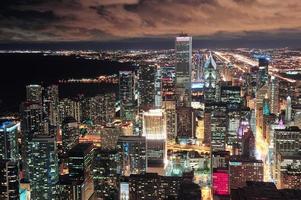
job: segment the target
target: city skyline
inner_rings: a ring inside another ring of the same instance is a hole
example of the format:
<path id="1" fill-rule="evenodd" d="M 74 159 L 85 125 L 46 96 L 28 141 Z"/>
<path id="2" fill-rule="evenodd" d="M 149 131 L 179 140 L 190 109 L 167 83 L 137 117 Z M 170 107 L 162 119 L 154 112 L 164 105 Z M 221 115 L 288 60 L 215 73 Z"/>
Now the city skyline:
<path id="1" fill-rule="evenodd" d="M 0 60 L 1 64 L 0 93 L 0 200 L 251 200 L 255 199 L 276 200 L 299 200 L 301 195 L 301 75 L 301 4 L 298 0 L 75 0 L 4 0 L 0 5 Z"/>

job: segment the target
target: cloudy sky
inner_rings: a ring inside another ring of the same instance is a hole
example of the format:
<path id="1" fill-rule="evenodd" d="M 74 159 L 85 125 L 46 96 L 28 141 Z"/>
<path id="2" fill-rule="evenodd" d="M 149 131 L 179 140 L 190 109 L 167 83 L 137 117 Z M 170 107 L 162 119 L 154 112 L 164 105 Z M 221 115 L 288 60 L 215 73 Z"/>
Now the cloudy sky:
<path id="1" fill-rule="evenodd" d="M 301 33 L 301 0 L 0 0 L 0 41 L 108 41 L 122 39 L 138 38 L 167 37 L 173 36 L 183 32 L 193 36 L 204 37 L 245 37 L 249 35 L 259 37 L 261 33 L 269 36 L 294 37 L 299 37 Z"/>

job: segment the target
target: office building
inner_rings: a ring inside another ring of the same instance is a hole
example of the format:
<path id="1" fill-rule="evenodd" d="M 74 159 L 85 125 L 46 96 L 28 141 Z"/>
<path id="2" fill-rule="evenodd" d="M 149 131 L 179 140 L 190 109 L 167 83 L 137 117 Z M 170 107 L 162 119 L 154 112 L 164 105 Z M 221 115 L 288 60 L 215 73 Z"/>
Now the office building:
<path id="1" fill-rule="evenodd" d="M 161 67 L 161 74 L 162 96 L 162 100 L 163 102 L 168 101 L 175 101 L 175 95 L 176 93 L 175 88 L 176 74 L 175 67 L 169 66 L 163 66 L 165 67 Z"/>
<path id="2" fill-rule="evenodd" d="M 245 157 L 236 156 L 232 156 L 231 155 L 229 164 L 230 166 L 230 185 L 231 189 L 235 189 L 240 188 L 246 186 L 246 182 L 249 181 L 259 181 L 259 182 L 263 181 L 264 175 L 263 171 L 264 167 L 263 162 L 260 160 L 256 160 L 255 158 Z"/>
<path id="3" fill-rule="evenodd" d="M 85 189 L 84 181 L 72 181 L 67 173 L 66 175 L 62 175 L 59 177 L 59 181 L 57 185 L 57 200 L 85 200 Z"/>
<path id="4" fill-rule="evenodd" d="M 35 103 L 41 105 L 42 105 L 42 95 L 43 89 L 41 85 L 27 85 L 26 88 L 26 101 L 31 103 Z"/>
<path id="5" fill-rule="evenodd" d="M 140 110 L 144 110 L 146 111 L 149 109 L 154 108 L 155 104 L 155 94 L 156 96 L 155 89 L 155 82 L 157 71 L 157 66 L 153 65 L 145 64 L 147 65 L 141 65 L 139 66 L 138 75 L 139 79 L 138 80 L 138 90 L 139 94 L 138 99 L 138 105 Z"/>
<path id="6" fill-rule="evenodd" d="M 59 104 L 59 94 L 58 85 L 51 85 L 45 89 L 45 94 L 43 97 L 43 106 L 44 112 L 46 116 L 43 118 L 47 118 L 48 121 L 49 119 L 49 125 L 52 126 L 57 126 L 59 122 L 59 112 L 58 108 Z"/>
<path id="7" fill-rule="evenodd" d="M 103 150 L 99 148 L 95 149 L 93 161 L 93 175 L 95 195 L 97 198 L 104 199 L 118 199 L 119 189 L 119 185 L 118 166 L 119 162 L 118 153 L 116 150 Z"/>
<path id="8" fill-rule="evenodd" d="M 143 199 L 150 200 L 157 199 L 155 200 L 174 199 L 186 199 L 195 200 L 200 199 L 201 195 L 200 188 L 198 185 L 193 183 L 192 180 L 187 180 L 183 177 L 173 177 L 161 176 L 155 173 L 145 173 L 147 174 L 135 175 L 131 175 L 129 178 L 129 193 L 130 199 Z"/>
<path id="9" fill-rule="evenodd" d="M 287 127 L 284 129 L 275 129 L 274 136 L 274 151 L 279 153 L 290 152 L 300 152 L 301 150 L 301 130 L 297 127 L 293 126 L 291 127 Z"/>
<path id="10" fill-rule="evenodd" d="M 131 71 L 120 71 L 119 74 L 119 90 L 120 110 L 120 116 L 121 120 L 128 121 L 132 121 L 134 120 L 136 115 L 135 110 L 135 84 L 135 73 Z"/>
<path id="11" fill-rule="evenodd" d="M 146 138 L 141 136 L 120 136 L 118 140 L 117 146 L 117 150 L 119 155 L 120 161 L 120 170 L 119 174 L 123 175 L 128 176 L 131 174 L 136 174 L 145 173 L 146 171 L 147 164 L 146 149 Z"/>
<path id="12" fill-rule="evenodd" d="M 277 77 L 271 76 L 269 86 L 269 95 L 270 103 L 271 113 L 276 114 L 280 113 L 279 112 L 280 107 L 279 100 L 279 81 Z"/>
<path id="13" fill-rule="evenodd" d="M 72 181 L 80 181 L 84 182 L 82 183 L 84 190 L 84 195 L 83 193 L 84 199 L 88 199 L 92 196 L 94 192 L 93 173 L 92 163 L 93 161 L 93 144 L 91 143 L 80 143 L 76 145 L 69 151 L 68 155 L 68 159 L 69 179 Z"/>
<path id="14" fill-rule="evenodd" d="M 212 151 L 223 151 L 225 150 L 227 137 L 228 125 L 227 105 L 223 103 L 208 103 L 206 104 L 205 105 L 205 112 L 210 113 L 210 140 L 211 146 Z M 206 120 L 205 124 L 205 128 L 206 130 L 208 124 L 207 120 L 209 119 L 205 118 Z M 208 117 L 209 117 L 209 116 L 205 116 Z"/>
<path id="15" fill-rule="evenodd" d="M 177 116 L 177 139 L 179 140 L 183 140 L 187 142 L 188 139 L 195 139 L 195 128 L 196 126 L 195 113 L 192 107 L 178 107 L 176 108 Z"/>
<path id="16" fill-rule="evenodd" d="M 177 106 L 191 106 L 191 81 L 192 49 L 192 38 L 187 36 L 182 36 L 176 37 L 175 45 L 176 57 L 176 96 Z"/>
<path id="17" fill-rule="evenodd" d="M 18 160 L 20 158 L 19 151 L 18 138 L 20 131 L 20 123 L 7 120 L 2 121 L 1 119 L 0 122 L 0 159 Z"/>
<path id="18" fill-rule="evenodd" d="M 115 93 L 106 93 L 104 94 L 95 96 L 90 98 L 89 101 L 89 118 L 94 124 L 105 125 L 108 123 L 112 123 L 114 121 L 116 112 L 115 111 L 115 106 L 116 98 Z"/>
<path id="19" fill-rule="evenodd" d="M 216 152 L 212 152 L 211 158 L 212 172 L 212 190 L 214 199 L 218 197 L 222 198 L 223 197 L 228 197 L 230 193 L 230 175 L 229 168 L 230 152 L 226 151 L 214 151 Z"/>
<path id="20" fill-rule="evenodd" d="M 277 188 L 282 189 L 297 189 L 301 190 L 301 155 L 296 152 L 283 152 L 281 153 L 277 153 L 276 156 L 276 162 L 275 172 L 276 176 L 275 177 L 275 181 L 277 185 Z"/>
<path id="21" fill-rule="evenodd" d="M 146 138 L 147 154 L 147 162 L 148 166 L 164 166 L 164 162 L 166 159 L 167 150 L 166 147 L 166 137 L 167 139 L 166 130 L 166 118 L 162 109 L 153 109 L 143 113 L 143 134 Z"/>
<path id="22" fill-rule="evenodd" d="M 42 107 L 38 104 L 34 104 L 26 102 L 22 104 L 21 105 L 21 119 L 22 117 L 21 124 L 21 144 L 22 160 L 24 160 L 23 164 L 23 168 L 25 172 L 25 179 L 29 180 L 29 165 L 28 167 L 29 159 L 29 152 L 30 148 L 29 147 L 29 143 L 35 135 L 45 134 L 44 127 L 43 118 Z"/>
<path id="23" fill-rule="evenodd" d="M 217 76 L 217 66 L 215 61 L 213 58 L 212 54 L 210 52 L 210 55 L 206 62 L 205 61 L 204 72 L 204 100 L 207 102 L 212 102 L 216 101 L 216 94 Z"/>
<path id="24" fill-rule="evenodd" d="M 20 199 L 19 190 L 19 166 L 18 162 L 16 162 L 4 159 L 0 159 L 0 199 L 3 200 L 18 200 Z"/>
<path id="25" fill-rule="evenodd" d="M 62 99 L 61 99 L 59 103 L 59 114 L 60 122 L 62 122 L 65 118 L 70 116 L 74 118 L 76 121 L 81 122 L 81 110 L 80 101 L 66 98 Z"/>
<path id="26" fill-rule="evenodd" d="M 68 151 L 79 142 L 80 133 L 79 134 L 79 130 L 80 132 L 78 123 L 73 117 L 66 117 L 63 119 L 62 126 L 62 144 L 63 154 L 66 155 L 67 155 Z"/>
<path id="27" fill-rule="evenodd" d="M 29 143 L 29 159 L 28 163 L 29 167 L 29 177 L 31 192 L 31 198 L 37 200 L 54 199 L 56 194 L 56 185 L 59 181 L 58 162 L 58 157 L 57 152 L 56 141 L 54 137 L 47 136 L 43 135 L 36 135 Z"/>
<path id="28" fill-rule="evenodd" d="M 259 69 L 257 73 L 257 90 L 260 89 L 260 88 L 268 83 L 269 77 L 268 71 L 269 59 L 265 57 L 260 57 L 258 60 L 259 64 L 258 66 Z"/>
<path id="29" fill-rule="evenodd" d="M 163 110 L 165 111 L 166 121 L 166 129 L 167 139 L 171 141 L 174 141 L 177 135 L 176 131 L 177 127 L 177 117 L 176 106 L 176 102 L 174 101 L 163 101 Z"/>
<path id="30" fill-rule="evenodd" d="M 235 109 L 240 108 L 242 102 L 241 93 L 241 87 L 239 86 L 230 86 L 222 85 L 221 88 L 220 92 L 221 94 L 221 102 L 226 103 L 229 109 Z"/>
<path id="31" fill-rule="evenodd" d="M 285 121 L 288 125 L 291 121 L 292 119 L 292 101 L 290 96 L 288 96 L 286 100 L 286 104 L 285 117 Z"/>

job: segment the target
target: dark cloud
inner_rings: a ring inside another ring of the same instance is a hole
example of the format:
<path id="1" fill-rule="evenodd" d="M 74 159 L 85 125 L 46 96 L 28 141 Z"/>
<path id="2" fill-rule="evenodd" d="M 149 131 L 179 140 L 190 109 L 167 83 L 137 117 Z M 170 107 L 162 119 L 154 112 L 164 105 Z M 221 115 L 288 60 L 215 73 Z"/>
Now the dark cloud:
<path id="1" fill-rule="evenodd" d="M 300 23 L 301 19 L 301 2 L 298 0 L 289 0 L 285 1 L 281 0 L 2 0 L 0 10 L 0 40 L 32 40 L 43 41 L 41 40 L 54 41 L 62 40 L 69 41 L 80 40 L 84 41 L 91 40 L 108 40 L 124 38 L 154 37 L 163 36 L 171 36 L 176 35 L 181 32 L 186 32 L 191 35 L 195 36 L 212 37 L 216 35 L 233 35 L 233 37 L 240 37 L 250 32 L 259 33 L 268 33 L 279 32 L 279 30 L 289 30 L 300 31 L 301 27 Z"/>

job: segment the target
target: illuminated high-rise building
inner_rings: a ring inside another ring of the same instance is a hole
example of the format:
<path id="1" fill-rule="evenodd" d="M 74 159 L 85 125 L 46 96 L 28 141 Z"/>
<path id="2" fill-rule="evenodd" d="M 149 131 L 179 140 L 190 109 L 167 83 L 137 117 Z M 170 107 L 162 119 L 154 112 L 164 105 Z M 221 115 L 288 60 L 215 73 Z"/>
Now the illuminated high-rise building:
<path id="1" fill-rule="evenodd" d="M 135 112 L 135 76 L 134 72 L 130 71 L 120 71 L 119 74 L 119 90 L 120 110 L 120 118 L 125 121 L 132 121 L 134 120 L 136 115 Z"/>
<path id="2" fill-rule="evenodd" d="M 172 140 L 171 141 L 175 139 L 177 135 L 176 128 L 177 130 L 177 117 L 176 106 L 176 102 L 174 101 L 163 101 L 163 107 L 165 112 L 166 120 L 166 132 L 168 140 Z"/>
<path id="3" fill-rule="evenodd" d="M 280 113 L 279 112 L 279 82 L 277 78 L 273 76 L 271 76 L 269 86 L 269 95 L 270 103 L 271 113 L 276 114 Z"/>
<path id="4" fill-rule="evenodd" d="M 146 171 L 147 164 L 146 149 L 146 141 L 145 137 L 141 136 L 120 136 L 118 140 L 117 146 L 117 150 L 119 155 L 120 161 L 120 170 L 119 174 L 123 175 L 128 176 L 131 174 L 136 174 L 145 173 Z"/>
<path id="5" fill-rule="evenodd" d="M 262 161 L 261 160 L 257 160 L 254 158 L 244 157 L 232 156 L 231 155 L 229 164 L 230 166 L 230 185 L 231 189 L 235 189 L 240 188 L 246 186 L 246 182 L 249 181 L 263 181 L 263 175 L 264 177 L 263 170 L 264 166 Z"/>
<path id="6" fill-rule="evenodd" d="M 157 108 L 157 109 L 162 107 L 162 80 L 161 82 L 162 76 L 162 72 L 161 68 L 157 68 L 155 78 L 155 108 Z"/>
<path id="7" fill-rule="evenodd" d="M 181 177 L 171 177 L 161 176 L 155 173 L 144 173 L 146 174 L 135 175 L 131 175 L 129 178 L 129 194 L 130 198 L 128 199 L 149 199 L 147 200 L 154 199 L 158 200 L 169 199 L 184 199 L 178 197 L 179 195 L 179 191 L 181 184 L 183 181 Z M 187 189 L 189 188 L 184 188 Z"/>
<path id="8" fill-rule="evenodd" d="M 175 45 L 176 57 L 176 96 L 177 106 L 190 106 L 191 104 L 191 81 L 192 49 L 192 37 L 184 36 L 178 36 L 180 37 L 176 37 Z"/>
<path id="9" fill-rule="evenodd" d="M 213 57 L 211 53 L 208 59 L 205 64 L 204 69 L 204 100 L 207 102 L 212 102 L 216 101 L 216 94 L 217 76 L 217 67 L 216 63 L 213 58 Z"/>
<path id="10" fill-rule="evenodd" d="M 211 156 L 212 174 L 212 188 L 214 199 L 218 199 L 218 197 L 228 197 L 230 194 L 230 171 L 229 164 L 230 156 L 230 152 L 226 151 L 213 151 Z"/>
<path id="11" fill-rule="evenodd" d="M 79 126 L 77 121 L 72 117 L 67 117 L 63 120 L 62 125 L 62 140 L 63 154 L 66 155 L 67 155 L 68 151 L 79 142 L 79 134 L 80 136 L 79 130 Z"/>
<path id="12" fill-rule="evenodd" d="M 57 152 L 56 141 L 54 137 L 42 135 L 36 135 L 29 143 L 29 158 L 28 162 L 29 168 L 29 177 L 31 192 L 31 198 L 37 200 L 54 199 L 56 194 L 56 185 L 59 181 L 58 162 L 58 157 Z"/>
<path id="13" fill-rule="evenodd" d="M 139 91 L 138 102 L 139 108 L 143 110 L 147 110 L 151 108 L 154 108 L 155 104 L 155 79 L 157 71 L 157 66 L 153 65 L 141 65 L 139 66 L 138 75 L 139 78 L 138 83 L 138 93 Z"/>
<path id="14" fill-rule="evenodd" d="M 146 138 L 147 154 L 147 158 L 148 166 L 163 166 L 165 161 L 167 152 L 166 145 L 166 137 L 167 139 L 166 130 L 166 119 L 163 110 L 159 109 L 153 109 L 143 113 L 143 134 Z"/>
<path id="15" fill-rule="evenodd" d="M 286 100 L 286 106 L 285 115 L 285 119 L 286 123 L 290 123 L 292 119 L 292 103 L 291 98 L 289 95 Z"/>
<path id="16" fill-rule="evenodd" d="M 49 125 L 52 126 L 57 126 L 59 121 L 59 112 L 58 108 L 59 104 L 59 94 L 58 85 L 51 85 L 45 89 L 45 93 L 43 101 L 43 105 L 44 113 L 47 115 L 43 118 L 47 117 L 47 120 L 49 120 Z"/>
<path id="17" fill-rule="evenodd" d="M 269 77 L 268 71 L 269 59 L 265 57 L 261 57 L 258 59 L 259 65 L 259 69 L 257 73 L 257 90 L 260 89 L 260 88 L 268 83 Z"/>
<path id="18" fill-rule="evenodd" d="M 242 103 L 241 91 L 241 87 L 239 86 L 226 86 L 222 85 L 221 88 L 221 102 L 227 103 L 228 108 L 232 109 L 236 109 L 240 107 Z"/>
<path id="19" fill-rule="evenodd" d="M 22 104 L 21 105 L 21 119 L 22 117 L 21 124 L 21 144 L 22 160 L 24 160 L 23 164 L 23 168 L 25 172 L 25 179 L 29 180 L 29 165 L 28 167 L 29 152 L 30 148 L 29 147 L 29 143 L 35 135 L 45 134 L 44 128 L 43 117 L 42 109 L 41 105 L 26 102 Z"/>
<path id="20" fill-rule="evenodd" d="M 20 199 L 19 190 L 19 167 L 18 162 L 16 162 L 4 159 L 0 159 L 0 199 L 3 200 L 18 200 Z"/>
<path id="21" fill-rule="evenodd" d="M 167 66 L 161 68 L 161 70 L 162 76 L 161 74 L 162 95 L 162 101 L 175 101 L 175 91 L 175 78 L 176 74 L 175 67 L 165 67 Z"/>
<path id="22" fill-rule="evenodd" d="M 19 153 L 18 140 L 20 125 L 19 121 L 18 123 L 17 123 L 10 121 L 6 121 L 8 120 L 2 121 L 0 119 L 0 159 L 7 159 L 15 161 L 19 159 L 20 157 Z"/>
<path id="23" fill-rule="evenodd" d="M 92 196 L 94 192 L 93 173 L 93 169 L 92 167 L 94 150 L 93 145 L 92 143 L 80 143 L 76 145 L 68 152 L 68 162 L 69 174 L 69 178 L 71 181 L 75 181 L 82 182 L 83 191 L 85 192 L 81 195 L 83 195 L 83 199 L 88 199 Z"/>
<path id="24" fill-rule="evenodd" d="M 96 193 L 95 197 L 102 199 L 118 199 L 119 187 L 119 177 L 117 173 L 118 171 L 118 166 L 119 162 L 118 153 L 116 150 L 103 150 L 99 148 L 95 149 L 94 153 L 93 166 L 93 171 L 94 189 Z"/>
<path id="25" fill-rule="evenodd" d="M 60 122 L 61 122 L 67 117 L 71 116 L 77 120 L 79 123 L 81 120 L 81 110 L 80 101 L 75 100 L 66 98 L 65 98 L 61 100 L 60 99 L 59 106 L 59 110 Z"/>
<path id="26" fill-rule="evenodd" d="M 108 123 L 112 123 L 114 121 L 116 112 L 115 111 L 115 106 L 116 98 L 115 93 L 105 93 L 105 94 L 94 96 L 96 97 L 91 97 L 89 103 L 89 119 L 91 119 L 94 124 L 105 125 Z"/>
<path id="27" fill-rule="evenodd" d="M 166 117 L 166 126 L 167 138 L 170 140 L 174 140 L 176 137 L 176 120 L 177 116 L 176 111 L 176 105 L 175 84 L 175 77 L 176 73 L 175 71 L 175 67 L 162 67 L 161 69 L 162 79 L 161 77 L 162 97 L 162 108 L 164 109 Z"/>
<path id="28" fill-rule="evenodd" d="M 275 154 L 276 156 L 276 152 L 282 153 L 289 152 L 301 152 L 301 131 L 298 127 L 294 126 L 290 127 L 286 127 L 285 129 L 275 129 L 274 136 L 274 148 Z"/>
<path id="29" fill-rule="evenodd" d="M 210 115 L 210 131 L 211 141 L 210 139 L 211 147 L 212 151 L 223 151 L 225 150 L 227 137 L 228 124 L 227 105 L 223 103 L 207 103 L 205 106 L 206 112 L 211 114 Z"/>
<path id="30" fill-rule="evenodd" d="M 36 103 L 41 105 L 42 103 L 42 93 L 43 89 L 41 85 L 27 85 L 26 88 L 26 100 L 27 102 Z"/>
<path id="31" fill-rule="evenodd" d="M 196 124 L 195 113 L 192 107 L 177 107 L 177 138 L 181 140 L 182 139 L 186 140 L 189 139 L 195 139 Z"/>

